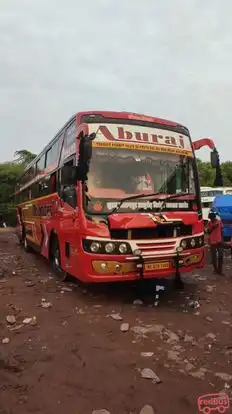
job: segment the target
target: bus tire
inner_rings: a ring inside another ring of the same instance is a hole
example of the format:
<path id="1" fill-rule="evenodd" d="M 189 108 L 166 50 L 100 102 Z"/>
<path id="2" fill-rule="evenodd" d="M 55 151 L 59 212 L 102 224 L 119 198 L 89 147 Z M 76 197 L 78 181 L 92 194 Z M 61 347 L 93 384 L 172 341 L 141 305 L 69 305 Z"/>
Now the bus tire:
<path id="1" fill-rule="evenodd" d="M 68 274 L 61 268 L 60 249 L 59 242 L 57 236 L 54 235 L 52 238 L 51 243 L 51 256 L 52 266 L 54 270 L 55 274 L 59 281 L 65 281 L 67 278 Z"/>

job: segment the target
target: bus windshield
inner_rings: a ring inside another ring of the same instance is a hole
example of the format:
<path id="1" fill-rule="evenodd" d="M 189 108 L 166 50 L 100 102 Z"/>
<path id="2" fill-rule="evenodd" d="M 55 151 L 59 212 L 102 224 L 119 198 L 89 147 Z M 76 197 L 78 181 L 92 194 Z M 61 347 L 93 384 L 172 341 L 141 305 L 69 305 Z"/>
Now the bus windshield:
<path id="1" fill-rule="evenodd" d="M 118 202 L 122 198 L 128 197 L 139 194 L 147 194 L 149 199 L 149 194 L 158 192 L 162 195 L 166 195 L 177 194 L 181 192 L 189 193 L 195 197 L 196 193 L 194 168 L 195 162 L 194 158 L 179 155 L 170 153 L 160 153 L 151 151 L 123 149 L 93 148 L 93 152 L 89 170 L 87 185 L 87 210 L 92 213 L 101 212 L 106 213 L 113 209 L 114 205 L 112 201 Z M 131 210 L 126 205 L 119 212 Z M 153 202 L 154 209 L 160 207 Z M 138 201 L 133 201 L 133 205 L 138 204 Z"/>

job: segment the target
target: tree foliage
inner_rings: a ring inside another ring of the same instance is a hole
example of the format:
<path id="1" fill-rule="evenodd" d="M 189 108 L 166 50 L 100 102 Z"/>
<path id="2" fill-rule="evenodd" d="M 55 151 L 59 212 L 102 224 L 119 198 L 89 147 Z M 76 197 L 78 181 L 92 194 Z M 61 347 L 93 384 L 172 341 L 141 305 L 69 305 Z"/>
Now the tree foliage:
<path id="1" fill-rule="evenodd" d="M 213 187 L 214 185 L 215 173 L 215 169 L 211 168 L 211 163 L 207 162 L 204 162 L 198 159 L 197 162 L 199 175 L 200 183 L 201 186 L 206 186 Z M 226 162 L 221 164 L 221 167 L 223 179 L 223 185 L 226 186 L 232 186 L 232 162 L 228 161 Z"/>
<path id="2" fill-rule="evenodd" d="M 0 213 L 8 225 L 15 225 L 16 217 L 14 205 L 14 199 L 13 194 L 18 180 L 23 173 L 25 166 L 35 158 L 35 154 L 33 154 L 26 150 L 22 150 L 16 152 L 17 159 L 15 161 L 0 163 Z"/>
<path id="3" fill-rule="evenodd" d="M 15 159 L 16 157 L 15 162 L 21 165 L 23 165 L 25 166 L 31 162 L 36 156 L 36 154 L 32 153 L 29 151 L 25 149 L 21 149 L 23 150 L 17 150 L 14 155 Z"/>

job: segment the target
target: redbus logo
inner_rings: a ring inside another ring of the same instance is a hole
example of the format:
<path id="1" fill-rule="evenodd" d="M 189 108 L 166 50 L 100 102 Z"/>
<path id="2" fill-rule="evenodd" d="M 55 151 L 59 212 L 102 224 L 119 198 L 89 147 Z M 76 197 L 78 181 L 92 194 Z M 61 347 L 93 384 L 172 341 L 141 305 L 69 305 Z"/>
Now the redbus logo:
<path id="1" fill-rule="evenodd" d="M 198 406 L 199 412 L 205 414 L 209 414 L 214 411 L 220 413 L 224 413 L 229 409 L 230 405 L 229 397 L 224 393 L 216 393 L 214 394 L 207 394 L 199 397 L 198 400 Z"/>

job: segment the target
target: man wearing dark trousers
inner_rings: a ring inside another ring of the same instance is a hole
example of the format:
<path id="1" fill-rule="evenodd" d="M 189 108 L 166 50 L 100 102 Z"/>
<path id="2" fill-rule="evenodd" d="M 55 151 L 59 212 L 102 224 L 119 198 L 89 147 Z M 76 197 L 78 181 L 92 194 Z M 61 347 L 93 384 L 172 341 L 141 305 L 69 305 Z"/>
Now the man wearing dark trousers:
<path id="1" fill-rule="evenodd" d="M 209 242 L 211 254 L 212 262 L 214 269 L 215 273 L 223 275 L 223 237 L 222 230 L 223 228 L 221 220 L 218 218 L 215 212 L 210 212 L 209 215 L 209 222 L 206 231 L 209 236 Z"/>

